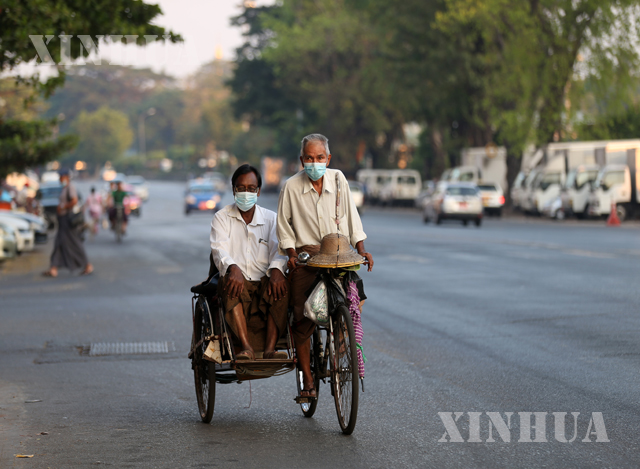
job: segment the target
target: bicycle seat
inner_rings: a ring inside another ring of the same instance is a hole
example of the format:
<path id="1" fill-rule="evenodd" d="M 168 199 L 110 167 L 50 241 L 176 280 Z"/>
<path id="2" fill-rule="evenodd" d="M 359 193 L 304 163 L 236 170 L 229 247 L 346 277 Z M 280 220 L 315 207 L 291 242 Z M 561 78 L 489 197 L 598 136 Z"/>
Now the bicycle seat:
<path id="1" fill-rule="evenodd" d="M 207 296 L 212 296 L 217 294 L 218 283 L 219 279 L 219 273 L 216 273 L 214 276 L 197 285 L 191 287 L 190 291 L 193 293 L 199 294 Z"/>

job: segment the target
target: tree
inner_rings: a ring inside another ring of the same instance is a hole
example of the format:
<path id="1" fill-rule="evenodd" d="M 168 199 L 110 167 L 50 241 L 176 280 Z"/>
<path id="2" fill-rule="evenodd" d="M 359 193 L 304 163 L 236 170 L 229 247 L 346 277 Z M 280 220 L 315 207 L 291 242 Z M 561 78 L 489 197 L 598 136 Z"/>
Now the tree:
<path id="1" fill-rule="evenodd" d="M 296 100 L 285 88 L 276 76 L 275 65 L 264 59 L 263 52 L 268 47 L 275 33 L 265 25 L 265 21 L 280 15 L 283 10 L 279 5 L 256 7 L 246 6 L 242 14 L 232 19 L 233 25 L 243 28 L 243 35 L 246 40 L 236 51 L 237 57 L 233 75 L 226 81 L 232 92 L 231 104 L 236 118 L 250 125 L 248 139 L 243 138 L 234 145 L 239 157 L 251 160 L 263 155 L 287 156 L 294 160 L 298 152 L 302 129 L 300 117 L 306 115 L 305 103 Z M 257 147 L 249 147 L 250 142 L 258 143 Z"/>
<path id="2" fill-rule="evenodd" d="M 488 117 L 495 132 L 495 139 L 507 148 L 508 184 L 512 185 L 520 166 L 520 156 L 529 143 L 542 148 L 549 142 L 563 138 L 572 128 L 569 99 L 573 83 L 590 77 L 604 89 L 610 88 L 612 78 L 629 77 L 638 66 L 638 40 L 635 22 L 640 12 L 637 2 L 630 0 L 530 0 L 519 2 L 503 0 L 446 0 L 446 8 L 437 15 L 437 27 L 446 32 L 470 31 L 474 39 L 484 44 L 481 56 L 486 68 L 481 104 L 478 111 Z"/>
<path id="3" fill-rule="evenodd" d="M 13 172 L 22 172 L 25 168 L 34 167 L 44 162 L 53 160 L 76 145 L 78 138 L 74 135 L 66 135 L 53 139 L 52 137 L 56 124 L 56 120 L 37 120 L 33 121 L 5 120 L 0 126 L 0 180 Z"/>
<path id="4" fill-rule="evenodd" d="M 48 101 L 50 106 L 44 116 L 52 118 L 63 114 L 65 119 L 61 125 L 61 132 L 66 131 L 81 111 L 92 112 L 105 105 L 130 115 L 132 124 L 136 126 L 138 115 L 151 107 L 161 107 L 161 102 L 149 103 L 158 94 L 168 90 L 175 90 L 175 79 L 166 75 L 153 72 L 149 69 L 139 69 L 115 65 L 101 64 L 103 65 L 87 65 L 70 67 L 66 74 L 65 82 Z"/>
<path id="5" fill-rule="evenodd" d="M 133 141 L 133 133 L 129 125 L 129 118 L 123 113 L 104 106 L 91 113 L 82 111 L 73 123 L 71 129 L 81 137 L 78 146 L 72 155 L 73 157 L 87 162 L 94 167 L 115 160 L 120 157 Z"/>
<path id="6" fill-rule="evenodd" d="M 63 49 L 69 56 L 70 61 L 89 54 L 79 46 L 66 49 L 66 43 L 57 36 L 91 33 L 91 38 L 98 48 L 100 43 L 99 34 L 108 35 L 128 34 L 138 36 L 137 43 L 142 46 L 146 41 L 143 35 L 154 35 L 161 39 L 164 34 L 171 34 L 170 40 L 174 42 L 182 38 L 150 23 L 162 12 L 157 5 L 147 4 L 140 0 L 96 0 L 84 6 L 74 0 L 5 0 L 0 7 L 0 72 L 12 71 L 22 64 L 31 62 L 37 53 L 30 36 L 35 32 L 45 37 L 50 34 L 52 40 L 46 46 L 52 57 L 59 58 Z M 13 119 L 0 118 L 0 146 L 11 153 L 0 155 L 2 167 L 10 166 L 16 171 L 21 171 L 30 166 L 36 166 L 56 158 L 73 147 L 74 138 L 63 136 L 51 141 L 56 122 L 51 120 L 30 122 L 17 121 Z M 39 74 L 15 77 L 19 82 L 43 92 L 48 97 L 58 87 L 64 83 L 65 71 L 61 64 L 56 67 L 58 73 L 41 82 Z"/>
<path id="7" fill-rule="evenodd" d="M 216 60 L 200 68 L 197 73 L 189 78 L 184 94 L 184 106 L 180 121 L 178 136 L 179 141 L 186 144 L 195 144 L 198 149 L 193 158 L 208 157 L 213 157 L 220 151 L 230 152 L 235 139 L 241 133 L 241 125 L 235 118 L 230 103 L 230 89 L 224 84 L 231 74 L 231 63 L 220 60 Z"/>
<path id="8" fill-rule="evenodd" d="M 394 99 L 394 83 L 388 80 L 385 61 L 378 60 L 381 38 L 370 22 L 347 0 L 329 0 L 322 2 L 299 0 L 282 2 L 282 13 L 265 20 L 267 25 L 275 34 L 270 47 L 263 51 L 265 59 L 274 65 L 277 79 L 289 95 L 297 102 L 305 103 L 306 110 L 302 123 L 304 134 L 312 131 L 324 133 L 330 138 L 336 165 L 351 169 L 357 167 L 356 156 L 363 142 L 378 164 L 384 164 L 380 156 L 388 151 L 393 140 L 401 131 L 403 120 L 402 109 Z M 376 152 L 381 145 L 386 147 L 384 152 Z"/>
<path id="9" fill-rule="evenodd" d="M 483 146 L 493 140 L 490 122 L 481 110 L 479 104 L 483 97 L 486 68 L 483 59 L 483 42 L 477 38 L 477 27 L 446 28 L 437 27 L 437 18 L 447 6 L 444 0 L 429 1 L 417 0 L 392 1 L 384 0 L 352 0 L 375 27 L 378 36 L 384 38 L 378 51 L 387 71 L 385 78 L 392 84 L 393 102 L 400 108 L 405 119 L 418 122 L 424 125 L 424 131 L 420 138 L 420 145 L 414 157 L 414 168 L 423 170 L 423 176 L 430 178 L 439 177 L 443 170 L 451 164 L 455 164 L 461 148 L 469 146 Z"/>

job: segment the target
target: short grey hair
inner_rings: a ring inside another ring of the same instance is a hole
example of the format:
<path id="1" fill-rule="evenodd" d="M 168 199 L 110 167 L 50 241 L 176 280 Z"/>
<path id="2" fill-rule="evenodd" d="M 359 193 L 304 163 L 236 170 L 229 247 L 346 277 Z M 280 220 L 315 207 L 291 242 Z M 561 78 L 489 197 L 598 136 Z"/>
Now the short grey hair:
<path id="1" fill-rule="evenodd" d="M 330 151 L 328 143 L 329 141 L 324 135 L 320 134 L 311 134 L 306 136 L 302 139 L 301 146 L 300 156 L 304 156 L 304 150 L 307 144 L 311 142 L 319 142 L 323 144 L 325 148 L 326 154 L 329 155 Z"/>

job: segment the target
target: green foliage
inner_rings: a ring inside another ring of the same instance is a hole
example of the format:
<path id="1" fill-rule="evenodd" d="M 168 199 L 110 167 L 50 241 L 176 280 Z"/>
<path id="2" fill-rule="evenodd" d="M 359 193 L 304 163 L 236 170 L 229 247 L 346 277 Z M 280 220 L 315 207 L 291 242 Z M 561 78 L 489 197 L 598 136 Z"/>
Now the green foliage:
<path id="1" fill-rule="evenodd" d="M 274 33 L 265 24 L 265 20 L 279 17 L 283 9 L 278 6 L 265 6 L 256 8 L 245 8 L 242 14 L 232 20 L 232 24 L 243 28 L 246 41 L 237 51 L 236 66 L 232 75 L 227 82 L 232 92 L 232 107 L 236 118 L 251 124 L 250 135 L 241 135 L 233 146 L 240 160 L 252 161 L 264 154 L 270 155 L 287 156 L 291 159 L 296 159 L 302 131 L 301 117 L 307 114 L 304 103 L 295 99 L 278 79 L 273 64 L 264 59 L 263 52 L 267 48 Z M 266 128 L 271 136 L 267 139 L 260 138 Z M 259 147 L 251 147 L 255 141 Z"/>
<path id="2" fill-rule="evenodd" d="M 77 137 L 73 135 L 66 135 L 55 139 L 51 139 L 56 120 L 38 120 L 30 122 L 15 120 L 3 120 L 0 126 L 0 180 L 13 172 L 21 172 L 26 167 L 36 167 L 56 158 L 61 154 L 73 148 L 77 142 Z"/>
<path id="3" fill-rule="evenodd" d="M 95 43 L 99 42 L 99 35 L 138 35 L 137 42 L 140 46 L 145 44 L 144 35 L 154 35 L 163 40 L 163 35 L 169 34 L 171 43 L 181 41 L 180 36 L 150 23 L 163 12 L 158 5 L 147 4 L 140 0 L 94 0 L 90 3 L 85 3 L 74 0 L 5 0 L 0 8 L 0 70 L 10 70 L 23 63 L 29 62 L 37 55 L 30 35 L 54 36 L 47 46 L 53 59 L 58 62 L 64 45 L 58 35 L 71 35 L 90 34 Z M 64 82 L 64 70 L 58 66 L 59 74 L 40 84 L 37 77 L 25 77 L 28 83 L 41 88 L 48 95 Z M 70 59 L 74 60 L 82 55 L 81 47 L 70 47 Z"/>
<path id="4" fill-rule="evenodd" d="M 138 115 L 151 107 L 162 108 L 162 103 L 167 97 L 158 97 L 161 93 L 171 91 L 175 86 L 175 80 L 168 76 L 156 73 L 148 69 L 137 69 L 128 67 L 112 65 L 85 65 L 70 67 L 67 73 L 65 83 L 48 101 L 50 106 L 46 113 L 46 117 L 54 117 L 63 114 L 65 118 L 61 130 L 65 132 L 81 111 L 92 112 L 103 106 L 107 106 L 125 113 L 130 116 L 132 124 L 136 125 Z M 175 101 L 167 104 L 167 106 L 175 105 Z"/>
<path id="5" fill-rule="evenodd" d="M 640 12 L 637 2 L 630 0 L 531 0 L 519 2 L 504 0 L 445 0 L 446 8 L 437 14 L 436 27 L 448 34 L 469 31 L 475 41 L 484 45 L 478 52 L 484 68 L 480 100 L 476 114 L 486 117 L 491 124 L 495 140 L 507 147 L 508 181 L 510 185 L 519 169 L 519 158 L 528 143 L 541 147 L 572 132 L 572 113 L 569 99 L 575 83 L 589 78 L 597 89 L 610 91 L 612 78 L 618 78 L 621 86 L 616 94 L 618 98 L 623 95 L 624 78 L 638 68 L 638 41 L 635 24 Z M 574 92 L 573 98 L 579 101 L 583 97 Z"/>
<path id="6" fill-rule="evenodd" d="M 385 62 L 378 60 L 381 38 L 365 18 L 345 0 L 327 0 L 320 3 L 309 0 L 283 1 L 281 13 L 265 18 L 265 25 L 276 34 L 272 46 L 262 52 L 266 60 L 273 65 L 277 79 L 289 96 L 297 102 L 305 104 L 301 133 L 320 132 L 329 136 L 336 166 L 350 168 L 356 166 L 355 156 L 361 141 L 367 143 L 370 149 L 375 148 L 378 134 L 392 134 L 403 120 L 401 110 L 394 100 L 391 84 L 385 74 Z"/>
<path id="7" fill-rule="evenodd" d="M 12 78 L 0 79 L 0 119 L 6 119 L 29 120 L 37 117 L 47 109 L 47 105 L 38 95 L 34 89 L 23 84 L 18 83 Z"/>
<path id="8" fill-rule="evenodd" d="M 144 35 L 156 35 L 160 41 L 164 34 L 170 34 L 170 41 L 175 42 L 182 39 L 178 36 L 150 23 L 162 12 L 157 5 L 147 4 L 140 0 L 94 0 L 90 3 L 73 0 L 4 0 L 0 6 L 0 72 L 12 71 L 18 66 L 32 61 L 36 55 L 36 49 L 29 35 L 51 36 L 46 47 L 54 60 L 59 60 L 64 45 L 59 35 L 77 35 L 90 33 L 93 40 L 99 48 L 99 35 L 139 35 L 138 44 L 145 44 Z M 45 129 L 47 125 L 54 125 L 53 121 L 17 122 L 0 118 L 0 147 L 4 150 L 0 158 L 8 164 L 1 167 L 4 173 L 8 168 L 17 171 L 58 158 L 65 151 L 70 150 L 77 139 L 66 135 L 57 139 L 44 141 L 53 132 Z M 65 69 L 58 64 L 56 74 L 41 82 L 38 73 L 28 76 L 16 76 L 18 82 L 50 96 L 56 88 L 65 82 Z M 70 47 L 68 59 L 73 60 L 86 53 L 79 47 Z M 28 100 L 35 100 L 38 94 L 29 94 Z"/>
<path id="9" fill-rule="evenodd" d="M 635 139 L 640 138 L 640 108 L 636 105 L 630 107 L 620 114 L 612 115 L 603 115 L 597 121 L 588 124 L 584 123 L 579 126 L 577 133 L 585 140 L 600 140 L 623 139 Z"/>
<path id="10" fill-rule="evenodd" d="M 72 130 L 80 136 L 79 144 L 72 157 L 85 161 L 94 168 L 98 165 L 102 165 L 108 161 L 117 160 L 131 144 L 133 140 L 133 133 L 129 125 L 129 121 L 126 115 L 119 111 L 104 106 L 91 113 L 82 111 L 72 125 Z"/>

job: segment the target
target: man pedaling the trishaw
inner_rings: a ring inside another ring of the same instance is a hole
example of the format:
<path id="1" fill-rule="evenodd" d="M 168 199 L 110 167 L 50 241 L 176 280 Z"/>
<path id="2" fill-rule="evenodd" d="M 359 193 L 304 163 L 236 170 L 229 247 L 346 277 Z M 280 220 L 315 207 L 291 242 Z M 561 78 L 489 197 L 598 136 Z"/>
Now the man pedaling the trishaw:
<path id="1" fill-rule="evenodd" d="M 310 339 L 316 324 L 304 316 L 304 307 L 308 291 L 315 281 L 318 269 L 298 264 L 297 257 L 299 253 L 306 252 L 311 256 L 318 255 L 323 237 L 337 231 L 348 238 L 351 244 L 364 259 L 369 271 L 373 269 L 373 257 L 365 250 L 364 242 L 366 238 L 358 212 L 350 192 L 348 183 L 342 172 L 326 168 L 331 160 L 327 137 L 320 134 L 311 134 L 302 139 L 300 160 L 305 169 L 288 179 L 280 194 L 277 218 L 277 235 L 281 252 L 287 254 L 290 277 L 290 302 L 294 313 L 293 333 L 299 365 L 303 375 L 303 389 L 300 396 L 313 398 L 317 396 L 310 365 Z M 336 220 L 336 204 L 337 194 L 336 179 L 343 191 L 341 219 Z M 361 309 L 365 297 L 361 279 L 357 283 Z"/>

